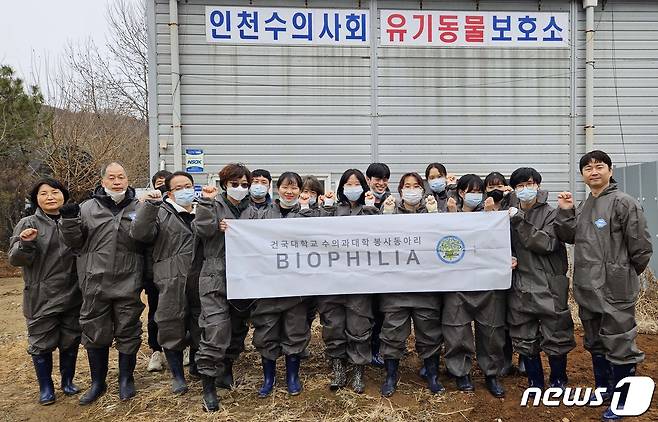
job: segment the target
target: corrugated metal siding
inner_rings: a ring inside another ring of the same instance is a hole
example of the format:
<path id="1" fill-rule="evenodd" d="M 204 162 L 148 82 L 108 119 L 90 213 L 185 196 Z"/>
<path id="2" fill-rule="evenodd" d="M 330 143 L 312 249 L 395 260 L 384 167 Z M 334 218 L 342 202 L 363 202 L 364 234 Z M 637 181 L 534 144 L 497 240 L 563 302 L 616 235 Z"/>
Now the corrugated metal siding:
<path id="1" fill-rule="evenodd" d="M 658 160 L 658 1 L 634 1 L 608 0 L 603 10 L 601 1 L 595 12 L 595 102 L 594 114 L 595 132 L 595 148 L 608 152 L 617 167 Z M 578 114 L 577 151 L 579 155 L 585 152 L 584 126 L 585 122 L 585 40 L 584 36 L 585 14 L 581 8 L 578 23 Z M 582 195 L 583 185 L 579 183 Z"/>
<path id="2" fill-rule="evenodd" d="M 568 169 L 570 106 L 570 49 L 430 48 L 397 48 L 379 47 L 379 142 L 380 160 L 390 164 L 396 175 L 409 170 L 423 171 L 432 160 L 444 163 L 450 172 L 461 174 L 472 172 L 485 175 L 492 171 L 499 171 L 507 175 L 520 166 L 534 166 L 545 176 L 545 188 L 552 190 L 567 188 Z M 537 11 L 538 3 L 530 1 L 484 1 L 479 3 L 481 11 Z M 475 10 L 475 1 L 423 1 L 423 8 L 430 10 Z M 569 1 L 541 1 L 541 11 L 569 12 Z M 418 8 L 417 2 L 379 1 L 381 9 Z"/>
<path id="3" fill-rule="evenodd" d="M 545 187 L 554 192 L 569 188 L 570 156 L 571 52 L 567 49 L 377 48 L 377 135 L 372 133 L 371 122 L 370 49 L 366 47 L 236 46 L 208 44 L 204 34 L 204 6 L 212 4 L 249 5 L 249 1 L 192 0 L 179 3 L 182 121 L 183 147 L 205 149 L 208 172 L 214 173 L 228 161 L 243 161 L 253 168 L 266 167 L 276 174 L 285 170 L 332 175 L 334 182 L 346 167 L 365 168 L 372 159 L 371 140 L 376 139 L 379 160 L 391 164 L 394 182 L 403 171 L 422 171 L 428 162 L 441 161 L 455 173 L 500 171 L 507 174 L 520 165 L 534 166 L 545 175 Z M 658 160 L 658 26 L 658 2 L 608 0 L 605 11 L 597 10 L 595 145 L 611 152 L 617 164 Z M 169 168 L 173 166 L 168 0 L 156 0 L 158 137 L 167 141 L 170 147 L 161 153 Z M 584 151 L 584 12 L 578 0 L 578 33 L 571 36 L 577 50 L 577 79 L 576 158 Z M 542 11 L 570 12 L 569 0 L 517 1 L 479 1 L 480 10 L 536 11 L 540 3 Z M 255 6 L 369 8 L 369 1 L 287 1 L 258 1 Z M 612 8 L 614 8 L 617 82 L 626 150 L 625 159 L 620 136 L 612 66 Z M 422 1 L 424 10 L 475 10 L 476 1 Z M 378 2 L 379 9 L 419 8 L 419 2 L 384 0 Z"/>
<path id="4" fill-rule="evenodd" d="M 179 3 L 179 21 L 182 132 L 183 146 L 204 149 L 207 172 L 216 173 L 226 163 L 235 161 L 244 162 L 251 168 L 265 167 L 275 175 L 287 170 L 318 174 L 338 173 L 349 167 L 364 168 L 370 161 L 370 81 L 369 48 L 342 47 L 268 46 L 234 46 L 210 44 L 205 41 L 205 5 L 225 4 L 250 6 L 250 1 L 195 1 Z M 158 81 L 159 87 L 158 105 L 160 133 L 171 143 L 171 98 L 168 1 L 157 0 Z M 354 1 L 338 0 L 330 2 L 316 2 L 308 7 L 357 8 Z M 304 1 L 259 1 L 257 6 L 304 7 Z M 173 153 L 169 150 L 164 157 L 169 167 L 173 162 Z"/>

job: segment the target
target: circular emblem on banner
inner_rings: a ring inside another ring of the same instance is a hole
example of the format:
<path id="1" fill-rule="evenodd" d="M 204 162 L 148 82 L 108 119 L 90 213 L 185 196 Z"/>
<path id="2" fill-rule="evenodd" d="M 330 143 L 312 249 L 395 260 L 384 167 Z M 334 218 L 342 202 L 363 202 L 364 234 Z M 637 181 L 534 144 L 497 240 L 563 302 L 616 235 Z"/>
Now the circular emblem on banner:
<path id="1" fill-rule="evenodd" d="M 445 263 L 454 264 L 460 261 L 464 257 L 465 251 L 465 244 L 459 237 L 451 235 L 450 236 L 446 236 L 439 240 L 436 247 L 436 251 L 439 259 Z"/>

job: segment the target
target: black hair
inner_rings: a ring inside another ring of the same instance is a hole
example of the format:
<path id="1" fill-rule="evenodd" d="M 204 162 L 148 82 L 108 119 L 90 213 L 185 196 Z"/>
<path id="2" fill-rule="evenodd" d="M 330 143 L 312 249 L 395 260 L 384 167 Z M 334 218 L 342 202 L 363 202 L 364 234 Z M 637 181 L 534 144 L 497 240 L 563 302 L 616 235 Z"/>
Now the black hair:
<path id="1" fill-rule="evenodd" d="M 457 191 L 472 192 L 470 191 L 479 190 L 480 192 L 484 192 L 484 183 L 482 179 L 478 176 L 474 174 L 466 174 L 461 177 L 457 182 Z"/>
<path id="2" fill-rule="evenodd" d="M 442 176 L 446 176 L 447 172 L 446 168 L 443 164 L 436 162 L 435 162 L 428 165 L 425 171 L 425 176 L 426 180 L 429 180 L 429 175 L 431 170 L 435 168 L 436 169 L 437 169 Z"/>
<path id="3" fill-rule="evenodd" d="M 303 181 L 302 190 L 307 189 L 315 192 L 319 195 L 324 195 L 324 185 L 314 176 L 310 175 L 304 177 Z"/>
<path id="4" fill-rule="evenodd" d="M 507 185 L 507 181 L 506 179 L 501 173 L 497 172 L 492 172 L 484 178 L 484 186 L 485 188 L 491 185 L 496 185 L 500 184 Z"/>
<path id="5" fill-rule="evenodd" d="M 252 179 L 258 177 L 265 177 L 271 184 L 272 178 L 270 172 L 264 169 L 256 169 L 251 172 L 251 175 Z"/>
<path id="6" fill-rule="evenodd" d="M 596 163 L 600 162 L 608 165 L 609 169 L 612 169 L 612 160 L 608 154 L 600 150 L 596 150 L 589 152 L 582 156 L 579 163 L 579 168 L 582 175 L 584 167 L 585 167 L 592 162 Z"/>
<path id="7" fill-rule="evenodd" d="M 531 179 L 538 185 L 540 185 L 542 180 L 542 176 L 538 171 L 533 168 L 527 167 L 523 167 L 515 170 L 512 174 L 510 178 L 510 185 L 514 190 L 519 183 L 524 183 Z"/>
<path id="8" fill-rule="evenodd" d="M 424 193 L 425 189 L 424 184 L 422 178 L 418 173 L 414 172 L 408 172 L 403 175 L 400 180 L 398 186 L 398 193 L 402 194 L 403 185 L 404 187 L 405 180 L 407 177 L 411 177 L 415 178 L 418 183 L 423 191 Z"/>
<path id="9" fill-rule="evenodd" d="M 155 184 L 158 179 L 162 178 L 166 180 L 172 173 L 166 170 L 160 170 L 154 174 L 151 179 L 152 185 L 155 188 Z"/>
<path id="10" fill-rule="evenodd" d="M 39 208 L 38 201 L 38 192 L 40 188 L 44 184 L 61 191 L 63 195 L 64 199 L 64 203 L 66 203 L 70 196 L 68 189 L 58 180 L 53 178 L 43 178 L 36 182 L 31 190 L 29 195 L 31 204 L 34 209 Z"/>
<path id="11" fill-rule="evenodd" d="M 366 173 L 367 178 L 374 178 L 372 177 L 383 179 L 389 179 L 391 174 L 389 168 L 386 164 L 382 163 L 373 163 L 368 166 Z"/>
<path id="12" fill-rule="evenodd" d="M 303 184 L 301 176 L 298 173 L 294 172 L 285 172 L 280 175 L 280 176 L 277 181 L 277 188 L 281 188 L 279 187 L 286 181 L 293 181 L 296 183 L 300 190 L 302 189 L 302 184 Z"/>
<path id="13" fill-rule="evenodd" d="M 183 176 L 189 179 L 192 183 L 194 186 L 194 180 L 192 175 L 186 172 L 182 171 L 177 171 L 175 172 L 170 174 L 165 180 L 165 186 L 167 191 L 171 191 L 171 181 L 174 177 L 179 176 Z"/>
<path id="14" fill-rule="evenodd" d="M 344 193 L 344 186 L 352 175 L 354 175 L 360 183 L 363 190 L 362 194 L 356 202 L 362 205 L 366 204 L 365 203 L 365 193 L 370 190 L 365 177 L 361 171 L 357 169 L 347 169 L 343 174 L 340 179 L 337 190 L 337 196 L 340 202 L 349 204 L 350 202 Z M 373 177 L 379 177 L 378 175 Z"/>

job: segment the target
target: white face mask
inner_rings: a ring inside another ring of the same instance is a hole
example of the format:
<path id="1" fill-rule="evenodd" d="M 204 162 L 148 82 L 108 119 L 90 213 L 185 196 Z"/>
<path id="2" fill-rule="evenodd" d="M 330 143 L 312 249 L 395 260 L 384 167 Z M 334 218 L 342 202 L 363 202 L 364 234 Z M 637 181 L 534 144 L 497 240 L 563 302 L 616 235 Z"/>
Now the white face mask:
<path id="1" fill-rule="evenodd" d="M 282 205 L 288 208 L 291 208 L 295 206 L 298 202 L 298 198 L 294 198 L 294 199 L 289 201 L 282 197 L 278 199 Z"/>
<path id="2" fill-rule="evenodd" d="M 110 196 L 113 201 L 118 204 L 124 200 L 126 192 L 126 190 L 124 190 L 120 192 L 113 191 L 105 187 L 104 186 L 104 190 L 107 195 Z"/>
<path id="3" fill-rule="evenodd" d="M 248 195 L 249 191 L 249 189 L 238 186 L 239 187 L 228 187 L 227 191 L 227 195 L 237 201 L 241 201 Z"/>
<path id="4" fill-rule="evenodd" d="M 423 190 L 418 188 L 413 188 L 409 189 L 402 189 L 402 199 L 410 205 L 416 205 L 420 203 L 422 199 Z"/>

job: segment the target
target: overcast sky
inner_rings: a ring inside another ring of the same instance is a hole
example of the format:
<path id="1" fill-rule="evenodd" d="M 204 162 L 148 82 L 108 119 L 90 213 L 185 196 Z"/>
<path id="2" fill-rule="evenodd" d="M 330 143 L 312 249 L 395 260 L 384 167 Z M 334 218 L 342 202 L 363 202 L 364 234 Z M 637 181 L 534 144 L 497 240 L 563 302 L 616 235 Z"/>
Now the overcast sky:
<path id="1" fill-rule="evenodd" d="M 107 25 L 105 19 L 107 5 L 111 0 L 0 0 L 0 64 L 8 64 L 22 77 L 29 82 L 33 82 L 31 75 L 35 60 L 43 70 L 46 59 L 53 67 L 64 50 L 68 42 L 82 42 L 89 38 L 93 39 L 99 47 L 103 48 L 107 33 Z"/>

